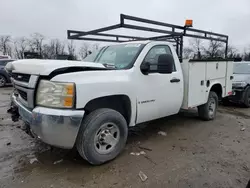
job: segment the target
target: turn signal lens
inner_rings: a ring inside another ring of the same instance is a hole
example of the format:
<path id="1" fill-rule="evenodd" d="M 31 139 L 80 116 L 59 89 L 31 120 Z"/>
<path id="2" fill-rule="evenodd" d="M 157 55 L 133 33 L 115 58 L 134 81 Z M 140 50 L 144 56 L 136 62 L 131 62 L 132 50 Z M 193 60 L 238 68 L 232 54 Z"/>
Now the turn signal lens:
<path id="1" fill-rule="evenodd" d="M 66 87 L 67 95 L 74 95 L 74 85 L 67 85 Z"/>
<path id="2" fill-rule="evenodd" d="M 65 97 L 64 100 L 64 107 L 72 107 L 73 105 L 73 98 L 71 97 Z"/>

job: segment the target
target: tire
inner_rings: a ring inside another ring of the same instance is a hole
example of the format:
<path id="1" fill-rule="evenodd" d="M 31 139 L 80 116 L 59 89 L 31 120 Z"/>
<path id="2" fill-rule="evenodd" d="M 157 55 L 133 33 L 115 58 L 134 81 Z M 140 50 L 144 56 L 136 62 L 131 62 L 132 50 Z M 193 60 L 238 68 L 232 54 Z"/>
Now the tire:
<path id="1" fill-rule="evenodd" d="M 5 77 L 2 75 L 0 75 L 0 88 L 5 86 L 7 81 Z"/>
<path id="2" fill-rule="evenodd" d="M 218 97 L 216 93 L 212 91 L 210 91 L 207 103 L 198 107 L 198 111 L 199 117 L 206 121 L 212 120 L 215 119 L 218 106 Z"/>
<path id="3" fill-rule="evenodd" d="M 121 152 L 125 146 L 127 140 L 128 132 L 128 127 L 125 118 L 118 112 L 111 109 L 103 108 L 94 111 L 85 117 L 79 131 L 76 142 L 76 147 L 80 155 L 92 165 L 99 165 L 107 162 L 112 160 L 118 156 Z M 114 142 L 116 144 L 110 144 Z M 108 129 L 108 133 L 106 132 Z"/>
<path id="4" fill-rule="evenodd" d="M 249 108 L 250 106 L 250 88 L 247 88 L 244 95 L 243 102 L 244 107 Z"/>

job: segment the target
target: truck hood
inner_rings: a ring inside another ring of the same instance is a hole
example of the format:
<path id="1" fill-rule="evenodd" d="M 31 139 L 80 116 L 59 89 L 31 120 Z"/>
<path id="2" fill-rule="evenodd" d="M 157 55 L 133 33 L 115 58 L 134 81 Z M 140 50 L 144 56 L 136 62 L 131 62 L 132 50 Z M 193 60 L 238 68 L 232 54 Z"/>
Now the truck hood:
<path id="1" fill-rule="evenodd" d="M 103 70 L 107 68 L 104 65 L 97 63 L 78 61 L 58 60 L 46 60 L 30 59 L 26 59 L 24 60 L 19 60 L 9 63 L 7 67 L 13 72 L 21 73 L 26 74 L 42 75 L 46 76 L 53 72 L 53 71 L 61 69 L 61 70 L 69 68 L 71 68 L 79 71 L 79 69 L 89 68 L 95 70 Z"/>
<path id="2" fill-rule="evenodd" d="M 232 75 L 234 76 L 233 82 L 243 82 L 250 83 L 250 74 L 236 74 Z"/>

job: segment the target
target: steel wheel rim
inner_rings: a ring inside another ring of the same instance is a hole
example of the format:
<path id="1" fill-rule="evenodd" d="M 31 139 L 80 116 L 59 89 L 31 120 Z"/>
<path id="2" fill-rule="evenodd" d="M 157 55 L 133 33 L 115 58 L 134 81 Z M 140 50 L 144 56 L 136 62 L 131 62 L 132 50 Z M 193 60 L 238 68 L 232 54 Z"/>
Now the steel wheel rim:
<path id="1" fill-rule="evenodd" d="M 97 131 L 94 138 L 94 146 L 96 150 L 99 154 L 107 154 L 113 151 L 115 147 L 118 143 L 120 138 L 120 131 L 118 127 L 115 123 L 108 122 L 100 126 L 100 127 Z"/>
<path id="2" fill-rule="evenodd" d="M 211 98 L 208 106 L 209 110 L 208 108 L 209 112 L 209 116 L 212 117 L 213 117 L 216 109 L 216 102 L 214 98 Z"/>
<path id="3" fill-rule="evenodd" d="M 5 78 L 2 76 L 0 76 L 0 87 L 4 86 L 5 84 Z"/>

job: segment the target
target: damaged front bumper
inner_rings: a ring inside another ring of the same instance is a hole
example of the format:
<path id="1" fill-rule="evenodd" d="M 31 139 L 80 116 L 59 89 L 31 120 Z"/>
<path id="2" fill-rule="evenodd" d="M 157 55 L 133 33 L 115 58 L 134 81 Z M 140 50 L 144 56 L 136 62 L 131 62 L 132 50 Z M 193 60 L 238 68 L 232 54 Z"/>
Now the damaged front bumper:
<path id="1" fill-rule="evenodd" d="M 36 107 L 32 110 L 27 108 L 19 102 L 17 97 L 14 95 L 12 95 L 12 100 L 17 107 L 20 117 L 21 115 L 22 120 L 29 124 L 32 132 L 40 139 L 44 142 L 50 145 L 62 148 L 69 149 L 73 148 L 84 114 L 84 110 L 74 110 L 54 109 L 42 107 Z"/>

